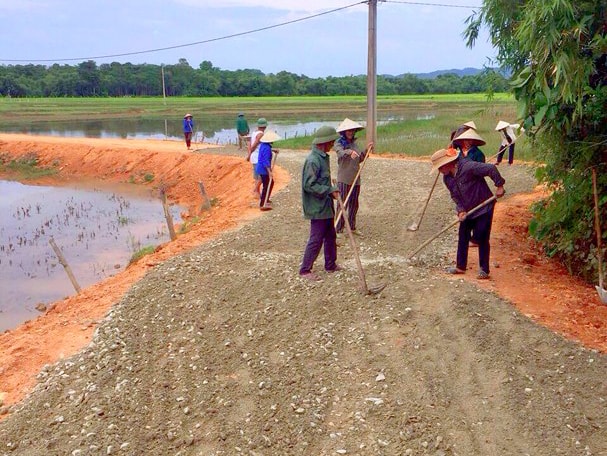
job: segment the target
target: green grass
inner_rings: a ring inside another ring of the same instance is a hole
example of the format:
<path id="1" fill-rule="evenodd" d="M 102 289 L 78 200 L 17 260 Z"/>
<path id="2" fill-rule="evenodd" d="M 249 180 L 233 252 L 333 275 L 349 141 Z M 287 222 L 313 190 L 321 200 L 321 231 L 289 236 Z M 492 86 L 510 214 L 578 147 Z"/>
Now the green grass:
<path id="1" fill-rule="evenodd" d="M 57 174 L 57 169 L 50 167 L 43 167 L 39 166 L 38 158 L 35 153 L 30 153 L 16 159 L 14 159 L 9 155 L 4 153 L 0 153 L 0 172 L 9 174 L 18 180 L 28 180 Z"/>
<path id="2" fill-rule="evenodd" d="M 136 262 L 145 256 L 155 252 L 155 246 L 150 245 L 142 248 L 133 254 L 129 262 L 129 264 L 135 263 Z"/>

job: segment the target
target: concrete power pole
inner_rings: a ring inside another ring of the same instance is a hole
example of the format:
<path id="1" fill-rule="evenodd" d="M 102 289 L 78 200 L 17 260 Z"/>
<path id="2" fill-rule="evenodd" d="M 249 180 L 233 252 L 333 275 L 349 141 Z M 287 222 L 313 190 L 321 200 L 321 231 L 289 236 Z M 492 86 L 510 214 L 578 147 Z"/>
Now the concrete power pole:
<path id="1" fill-rule="evenodd" d="M 377 52 L 377 0 L 369 0 L 368 31 L 368 58 L 367 81 L 367 122 L 366 126 L 367 142 L 376 142 L 376 84 L 377 78 L 376 74 L 377 68 L 377 62 L 376 58 Z"/>

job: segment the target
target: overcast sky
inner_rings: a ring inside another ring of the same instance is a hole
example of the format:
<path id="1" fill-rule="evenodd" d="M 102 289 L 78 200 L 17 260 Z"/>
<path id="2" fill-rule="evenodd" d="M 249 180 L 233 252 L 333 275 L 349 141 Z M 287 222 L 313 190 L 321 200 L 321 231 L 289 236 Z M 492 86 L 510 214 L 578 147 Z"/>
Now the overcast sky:
<path id="1" fill-rule="evenodd" d="M 354 75 L 367 73 L 368 5 L 351 0 L 97 0 L 0 0 L 0 63 L 7 65 L 31 63 L 75 65 L 89 58 L 100 63 L 118 62 L 172 64 L 184 57 L 194 69 L 205 59 L 223 70 L 258 69 L 267 74 L 284 70 L 313 77 Z M 467 18 L 483 0 L 391 0 L 384 2 L 380 0 L 378 4 L 377 47 L 377 70 L 379 74 L 423 73 L 438 70 L 488 66 L 495 53 L 486 34 L 481 36 L 473 49 L 466 48 L 462 34 Z M 353 7 L 271 29 L 220 40 L 215 39 L 300 19 L 349 5 Z M 142 52 L 155 49 L 186 45 L 207 40 L 216 41 L 155 52 Z M 100 58 L 102 56 L 128 53 L 139 54 Z"/>

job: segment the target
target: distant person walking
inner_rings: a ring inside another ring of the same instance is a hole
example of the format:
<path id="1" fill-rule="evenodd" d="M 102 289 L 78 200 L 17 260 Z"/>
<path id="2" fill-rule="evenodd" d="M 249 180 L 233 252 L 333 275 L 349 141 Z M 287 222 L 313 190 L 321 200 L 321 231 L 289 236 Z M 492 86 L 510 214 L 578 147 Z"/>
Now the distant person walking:
<path id="1" fill-rule="evenodd" d="M 261 181 L 260 177 L 257 173 L 256 167 L 258 162 L 260 140 L 265 131 L 267 127 L 267 120 L 264 118 L 259 118 L 257 121 L 257 130 L 251 134 L 250 145 L 249 143 L 247 159 L 252 165 L 253 173 L 253 177 L 255 181 L 253 192 L 259 196 L 260 193 Z"/>
<path id="2" fill-rule="evenodd" d="M 302 202 L 304 217 L 310 220 L 310 233 L 299 272 L 300 277 L 313 281 L 321 280 L 312 270 L 313 265 L 324 245 L 324 267 L 327 272 L 333 272 L 343 269 L 336 263 L 337 255 L 336 234 L 334 224 L 335 213 L 333 199 L 337 199 L 339 192 L 338 188 L 331 183 L 330 159 L 328 153 L 339 136 L 333 127 L 323 126 L 316 131 L 312 144 L 312 150 L 305 160 L 302 171 Z"/>
<path id="3" fill-rule="evenodd" d="M 363 151 L 356 141 L 356 133 L 365 127 L 348 118 L 341 122 L 336 131 L 340 134 L 340 138 L 335 142 L 334 147 L 338 160 L 337 184 L 343 201 L 345 202 L 351 228 L 354 234 L 360 234 L 356 226 L 356 217 L 359 206 L 360 184 L 361 180 L 358 172 L 360 168 L 360 163 L 364 160 L 366 155 L 372 146 L 371 142 Z M 344 224 L 344 218 L 342 213 L 337 222 L 336 229 L 337 234 L 343 232 Z M 350 197 L 346 204 L 346 198 L 349 193 Z"/>
<path id="4" fill-rule="evenodd" d="M 192 114 L 188 113 L 183 117 L 183 132 L 185 140 L 186 145 L 188 150 L 191 150 L 191 142 L 194 130 L 194 123 Z"/>
<path id="5" fill-rule="evenodd" d="M 240 112 L 237 117 L 236 124 L 236 129 L 238 137 L 238 147 L 241 151 L 243 147 L 247 145 L 247 141 L 250 130 L 247 119 L 245 117 L 244 113 Z"/>
<path id="6" fill-rule="evenodd" d="M 520 128 L 520 124 L 510 124 L 507 122 L 500 120 L 494 129 L 502 134 L 502 140 L 497 154 L 496 165 L 500 164 L 503 158 L 506 148 L 508 148 L 508 164 L 513 165 L 515 147 L 515 143 L 517 139 L 516 133 L 514 132 Z"/>

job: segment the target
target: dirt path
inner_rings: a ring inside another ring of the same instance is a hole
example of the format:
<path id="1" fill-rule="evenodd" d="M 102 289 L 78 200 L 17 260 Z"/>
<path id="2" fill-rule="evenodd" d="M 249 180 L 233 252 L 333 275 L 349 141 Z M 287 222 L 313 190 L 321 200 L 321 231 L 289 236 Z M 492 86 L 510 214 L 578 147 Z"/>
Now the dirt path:
<path id="1" fill-rule="evenodd" d="M 0 335 L 0 391 L 8 391 L 10 404 L 32 386 L 25 376 L 15 385 L 5 383 L 17 371 L 29 368 L 18 359 L 33 359 L 53 347 L 47 361 L 76 354 L 42 370 L 35 390 L 0 423 L 0 454 L 186 454 L 225 455 L 324 454 L 607 455 L 607 361 L 604 355 L 571 342 L 534 321 L 603 351 L 607 350 L 606 315 L 592 288 L 571 280 L 535 251 L 523 234 L 527 199 L 514 193 L 532 189 L 531 171 L 522 165 L 503 169 L 510 197 L 500 202 L 494 228 L 492 281 L 486 284 L 447 277 L 440 270 L 452 260 L 455 234 L 450 233 L 407 262 L 408 253 L 454 217 L 447 197 L 436 195 L 429 206 L 425 222 L 415 234 L 406 230 L 431 184 L 427 163 L 408 160 L 372 160 L 365 171 L 360 213 L 360 249 L 369 282 L 388 281 L 388 287 L 377 298 L 364 297 L 357 291 L 355 262 L 347 245 L 338 254 L 346 270 L 311 285 L 295 275 L 308 232 L 299 208 L 299 172 L 305 153 L 282 151 L 278 162 L 291 174 L 292 183 L 273 197 L 276 209 L 262 217 L 250 209 L 249 168 L 229 150 L 183 154 L 179 149 L 161 151 L 149 144 L 134 149 L 132 170 L 150 169 L 155 155 L 164 170 L 175 184 L 202 179 L 222 203 L 197 228 L 113 280 L 125 282 L 92 291 L 83 301 L 68 299 L 28 326 Z M 99 164 L 100 156 L 116 157 L 112 145 L 99 154 L 95 145 L 72 163 L 107 170 L 106 179 L 116 175 L 117 165 Z M 41 321 L 55 317 L 69 336 L 53 343 L 40 339 L 47 330 Z M 63 163 L 76 152 L 70 147 L 41 145 L 39 140 L 23 149 L 48 150 L 48 159 L 64 150 Z M 100 321 L 91 344 L 79 351 Z M 233 228 L 204 244 L 213 233 Z M 2 148 L 9 147 L 7 138 L 0 138 Z M 137 280 L 122 299 L 120 294 Z"/>

